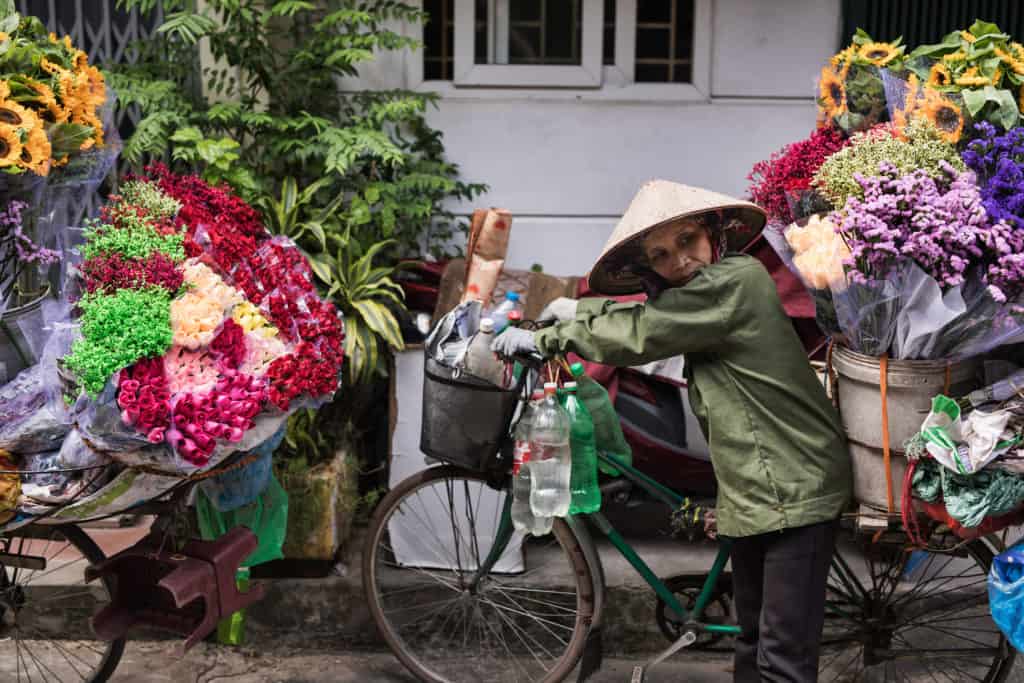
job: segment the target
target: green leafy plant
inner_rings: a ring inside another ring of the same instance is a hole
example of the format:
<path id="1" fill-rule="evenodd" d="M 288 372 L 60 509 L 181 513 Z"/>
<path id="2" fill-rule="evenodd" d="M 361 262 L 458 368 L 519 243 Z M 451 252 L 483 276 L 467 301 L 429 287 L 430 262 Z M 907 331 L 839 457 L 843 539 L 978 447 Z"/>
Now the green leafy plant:
<path id="1" fill-rule="evenodd" d="M 387 354 L 389 350 L 397 351 L 405 348 L 399 325 L 392 308 L 404 308 L 404 292 L 392 277 L 396 270 L 394 266 L 374 266 L 374 259 L 394 243 L 390 240 L 375 243 L 364 251 L 358 241 L 353 238 L 348 230 L 339 240 L 334 257 L 314 256 L 311 260 L 314 272 L 328 287 L 328 294 L 338 305 L 345 317 L 346 380 L 350 383 L 366 382 L 387 374 Z"/>
<path id="2" fill-rule="evenodd" d="M 305 196 L 285 210 L 287 229 L 305 227 L 299 241 L 312 254 L 328 245 L 311 225 L 327 229 L 356 224 L 362 244 L 388 239 L 395 240 L 383 258 L 391 260 L 427 251 L 440 256 L 466 224 L 444 208 L 449 199 L 470 200 L 486 188 L 458 180 L 458 167 L 446 160 L 441 134 L 426 124 L 425 110 L 437 102 L 437 95 L 399 90 L 373 91 L 340 89 L 339 84 L 383 52 L 420 48 L 420 42 L 389 27 L 423 22 L 427 14 L 410 3 L 386 0 L 361 5 L 344 0 L 207 0 L 199 10 L 189 0 L 164 0 L 165 20 L 151 39 L 138 46 L 140 58 L 135 65 L 114 67 L 108 79 L 125 103 L 137 105 L 144 115 L 125 147 L 125 157 L 137 165 L 171 150 L 171 160 L 213 182 L 226 182 L 267 212 L 269 200 L 285 205 L 292 189 L 278 180 L 290 177 Z M 203 69 L 200 84 L 195 77 L 195 50 L 199 39 L 207 42 L 215 62 Z M 154 0 L 117 0 L 120 8 L 152 10 Z M 335 221 L 325 220 L 325 208 L 337 216 Z"/>

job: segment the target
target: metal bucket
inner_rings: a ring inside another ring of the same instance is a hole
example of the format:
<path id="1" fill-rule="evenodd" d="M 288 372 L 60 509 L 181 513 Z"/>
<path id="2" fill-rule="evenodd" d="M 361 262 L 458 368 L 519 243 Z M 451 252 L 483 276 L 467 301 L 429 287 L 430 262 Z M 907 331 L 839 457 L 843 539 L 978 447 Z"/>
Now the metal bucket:
<path id="1" fill-rule="evenodd" d="M 837 375 L 837 394 L 840 416 L 848 437 L 854 476 L 854 496 L 860 503 L 883 510 L 887 508 L 887 492 L 883 452 L 880 360 L 876 358 L 859 354 L 837 345 L 831 362 Z M 946 389 L 948 365 L 949 395 L 961 395 L 979 387 L 981 383 L 980 362 L 977 358 L 951 363 L 942 360 L 930 361 L 889 360 L 887 375 L 887 403 L 894 503 L 899 510 L 902 485 L 906 469 L 903 444 L 917 433 L 931 406 L 932 398 Z"/>
<path id="2" fill-rule="evenodd" d="M 6 310 L 0 318 L 0 385 L 5 384 L 26 368 L 35 364 L 38 360 L 33 350 L 33 345 L 25 335 L 22 325 L 26 325 L 30 328 L 37 328 L 42 325 L 42 304 L 50 294 L 48 288 L 42 295 L 26 304 Z"/>

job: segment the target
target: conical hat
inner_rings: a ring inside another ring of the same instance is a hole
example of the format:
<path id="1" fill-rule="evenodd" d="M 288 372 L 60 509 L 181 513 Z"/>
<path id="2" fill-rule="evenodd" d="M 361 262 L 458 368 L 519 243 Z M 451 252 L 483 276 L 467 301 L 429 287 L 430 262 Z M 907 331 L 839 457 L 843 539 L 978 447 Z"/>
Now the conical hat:
<path id="1" fill-rule="evenodd" d="M 664 180 L 650 180 L 641 187 L 610 237 L 589 276 L 589 285 L 594 291 L 609 295 L 631 294 L 643 291 L 640 277 L 629 270 L 629 266 L 636 265 L 641 257 L 641 238 L 652 230 L 677 220 L 710 212 L 727 211 L 738 221 L 728 227 L 727 238 L 730 251 L 739 251 L 758 235 L 766 222 L 766 213 L 753 203 L 707 190 Z"/>

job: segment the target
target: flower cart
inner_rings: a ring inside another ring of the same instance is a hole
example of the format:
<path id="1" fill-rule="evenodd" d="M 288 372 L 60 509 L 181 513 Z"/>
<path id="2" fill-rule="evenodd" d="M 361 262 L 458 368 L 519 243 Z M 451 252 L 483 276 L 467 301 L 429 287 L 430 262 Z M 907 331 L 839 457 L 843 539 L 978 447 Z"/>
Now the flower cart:
<path id="1" fill-rule="evenodd" d="M 966 29 L 948 34 L 941 43 L 909 49 L 899 43 L 878 43 L 861 31 L 822 68 L 818 94 L 819 126 L 808 139 L 790 145 L 753 168 L 751 194 L 772 216 L 767 237 L 815 300 L 818 326 L 830 337 L 827 380 L 849 439 L 858 512 L 850 517 L 866 539 L 862 549 L 869 557 L 886 555 L 880 544 L 893 544 L 892 569 L 899 581 L 920 570 L 915 559 L 936 552 L 974 562 L 985 571 L 1004 540 L 991 535 L 1024 519 L 1024 479 L 1004 467 L 1017 453 L 1012 420 L 999 427 L 986 414 L 1007 409 L 991 401 L 969 402 L 1016 369 L 1004 361 L 1024 339 L 1024 204 L 1020 199 L 1024 175 L 1024 131 L 1017 99 L 1024 91 L 1024 48 L 993 25 L 979 20 Z M 970 458 L 983 430 L 991 442 L 987 459 Z M 977 680 L 1000 680 L 1002 663 Z M 940 409 L 947 401 L 963 410 L 954 417 Z"/>

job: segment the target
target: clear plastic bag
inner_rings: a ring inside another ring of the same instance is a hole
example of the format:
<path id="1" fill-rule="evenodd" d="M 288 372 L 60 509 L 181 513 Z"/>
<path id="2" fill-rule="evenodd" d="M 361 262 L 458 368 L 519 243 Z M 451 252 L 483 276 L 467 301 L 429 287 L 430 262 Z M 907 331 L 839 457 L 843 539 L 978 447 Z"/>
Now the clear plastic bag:
<path id="1" fill-rule="evenodd" d="M 1014 647 L 1019 650 L 1024 648 L 1024 551 L 1019 544 L 1008 549 L 993 559 L 988 578 L 988 588 L 990 608 L 993 620 Z"/>
<path id="2" fill-rule="evenodd" d="M 56 410 L 51 398 L 56 377 L 55 370 L 40 363 L 23 371 L 13 380 L 0 388 L 0 449 L 17 454 L 39 453 L 58 449 L 70 429 L 70 425 L 62 410 Z"/>

